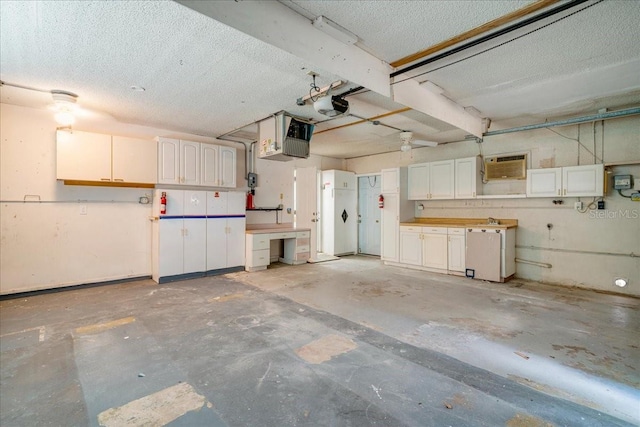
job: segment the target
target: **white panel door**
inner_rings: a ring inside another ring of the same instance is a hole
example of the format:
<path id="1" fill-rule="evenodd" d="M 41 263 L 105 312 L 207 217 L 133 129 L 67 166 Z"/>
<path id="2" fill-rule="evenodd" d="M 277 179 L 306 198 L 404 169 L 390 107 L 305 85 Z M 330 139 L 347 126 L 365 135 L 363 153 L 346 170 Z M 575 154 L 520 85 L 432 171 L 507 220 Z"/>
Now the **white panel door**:
<path id="1" fill-rule="evenodd" d="M 315 260 L 317 251 L 318 222 L 318 203 L 321 193 L 318 189 L 318 172 L 316 167 L 308 167 L 306 168 L 300 168 L 296 169 L 295 182 L 295 221 L 296 227 L 303 228 L 308 228 L 311 230 L 310 237 L 310 258 Z"/>
<path id="2" fill-rule="evenodd" d="M 173 276 L 183 274 L 183 260 L 184 256 L 183 241 L 183 219 L 160 219 L 158 227 L 158 273 L 159 277 Z"/>
<path id="3" fill-rule="evenodd" d="M 387 261 L 399 262 L 398 240 L 399 234 L 399 194 L 385 194 L 384 207 L 381 213 L 381 222 L 382 226 L 381 241 L 381 259 Z"/>
<path id="4" fill-rule="evenodd" d="M 452 271 L 465 272 L 465 254 L 466 250 L 465 243 L 465 235 L 464 234 L 460 235 L 448 235 L 448 270 Z"/>
<path id="5" fill-rule="evenodd" d="M 226 231 L 227 227 L 227 222 L 226 218 L 208 218 L 206 221 L 206 271 L 221 269 L 227 267 L 227 253 L 226 249 L 227 235 Z"/>
<path id="6" fill-rule="evenodd" d="M 381 180 L 382 192 L 383 194 L 392 193 L 399 193 L 400 189 L 400 172 L 398 168 L 394 168 L 392 169 L 383 169 L 381 172 Z"/>
<path id="7" fill-rule="evenodd" d="M 245 218 L 229 218 L 227 221 L 227 246 L 226 251 L 227 257 L 227 267 L 236 267 L 245 265 L 245 236 L 246 222 Z"/>
<path id="8" fill-rule="evenodd" d="M 408 200 L 425 200 L 429 198 L 429 175 L 430 165 L 426 162 L 421 164 L 416 164 L 408 166 Z"/>
<path id="9" fill-rule="evenodd" d="M 201 185 L 206 186 L 220 186 L 220 178 L 219 180 L 220 171 L 219 167 L 220 163 L 220 147 L 216 145 L 202 143 L 201 146 Z"/>
<path id="10" fill-rule="evenodd" d="M 236 191 L 231 191 L 227 193 L 227 213 L 231 215 L 245 215 L 246 209 L 246 194 L 242 192 Z M 244 235 L 243 238 L 244 241 Z"/>
<path id="11" fill-rule="evenodd" d="M 206 219 L 190 219 L 188 218 L 183 220 L 183 243 L 184 247 L 183 258 L 184 273 L 202 272 L 206 271 L 206 240 L 207 236 L 206 229 L 207 224 Z"/>
<path id="12" fill-rule="evenodd" d="M 227 215 L 228 211 L 228 206 L 229 192 L 207 191 L 206 194 L 206 214 L 210 216 L 211 215 Z"/>
<path id="13" fill-rule="evenodd" d="M 527 170 L 526 189 L 526 193 L 527 197 L 558 197 L 562 195 L 562 168 L 551 168 Z"/>
<path id="14" fill-rule="evenodd" d="M 423 239 L 423 266 L 428 267 L 446 270 L 448 267 L 448 243 L 447 234 L 434 234 L 426 233 L 422 235 Z"/>
<path id="15" fill-rule="evenodd" d="M 399 236 L 400 242 L 400 262 L 403 263 L 413 265 L 422 265 L 422 241 L 420 232 L 400 230 Z"/>
<path id="16" fill-rule="evenodd" d="M 111 181 L 111 136 L 86 132 L 58 130 L 56 143 L 57 169 L 56 179 L 64 180 Z"/>
<path id="17" fill-rule="evenodd" d="M 201 166 L 200 161 L 200 143 L 180 140 L 180 153 L 179 157 L 180 161 L 180 184 L 189 185 L 200 185 L 200 170 Z"/>
<path id="18" fill-rule="evenodd" d="M 431 162 L 429 168 L 429 177 L 430 199 L 454 199 L 454 183 L 455 175 L 454 170 L 455 160 L 447 160 L 445 161 Z"/>
<path id="19" fill-rule="evenodd" d="M 157 148 L 158 144 L 154 141 L 134 138 L 129 138 L 117 136 L 112 136 L 112 181 L 117 182 L 144 183 L 155 183 L 157 179 Z"/>
<path id="20" fill-rule="evenodd" d="M 163 184 L 180 184 L 180 144 L 179 140 L 166 138 L 158 138 L 158 164 L 157 168 L 158 172 L 158 183 Z"/>
<path id="21" fill-rule="evenodd" d="M 454 186 L 455 190 L 454 194 L 456 199 L 471 199 L 476 198 L 479 187 L 478 182 L 479 175 L 478 166 L 479 160 L 476 156 L 471 158 L 455 159 L 455 171 Z"/>
<path id="22" fill-rule="evenodd" d="M 219 148 L 220 152 L 219 175 L 220 182 L 218 185 L 222 187 L 232 188 L 236 188 L 236 149 L 232 147 L 221 146 Z"/>
<path id="23" fill-rule="evenodd" d="M 381 210 L 378 205 L 378 198 L 381 193 L 380 180 L 380 176 L 376 175 L 358 177 L 358 252 L 371 255 L 380 255 L 380 238 L 381 229 L 380 224 Z"/>
<path id="24" fill-rule="evenodd" d="M 604 166 L 600 164 L 589 165 L 568 167 L 562 167 L 563 175 L 562 181 L 563 189 L 563 196 L 570 197 L 601 197 L 603 194 L 604 183 L 603 179 L 604 175 Z"/>
<path id="25" fill-rule="evenodd" d="M 184 190 L 184 216 L 202 216 L 206 215 L 207 211 L 207 191 L 189 190 Z"/>

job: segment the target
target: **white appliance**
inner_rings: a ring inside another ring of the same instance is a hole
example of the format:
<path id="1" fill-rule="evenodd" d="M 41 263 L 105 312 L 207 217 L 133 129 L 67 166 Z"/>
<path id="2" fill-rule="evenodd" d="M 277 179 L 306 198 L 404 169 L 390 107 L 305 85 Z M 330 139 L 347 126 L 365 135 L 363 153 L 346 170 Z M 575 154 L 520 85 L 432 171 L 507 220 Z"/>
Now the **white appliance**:
<path id="1" fill-rule="evenodd" d="M 354 172 L 335 170 L 322 171 L 322 252 L 329 255 L 338 255 L 355 254 L 357 250 L 357 206 L 356 177 Z"/>
<path id="2" fill-rule="evenodd" d="M 466 229 L 465 273 L 468 277 L 499 282 L 507 280 L 514 276 L 516 272 L 515 253 L 515 245 L 516 233 L 515 228 L 498 229 L 478 227 Z"/>

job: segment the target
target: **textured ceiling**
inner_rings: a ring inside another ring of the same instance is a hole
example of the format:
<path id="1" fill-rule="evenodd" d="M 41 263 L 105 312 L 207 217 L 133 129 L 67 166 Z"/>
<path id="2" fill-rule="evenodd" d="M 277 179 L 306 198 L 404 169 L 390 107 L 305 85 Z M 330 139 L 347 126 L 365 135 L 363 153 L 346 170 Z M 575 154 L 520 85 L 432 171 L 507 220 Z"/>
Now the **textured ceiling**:
<path id="1" fill-rule="evenodd" d="M 318 121 L 327 120 L 309 105 L 297 106 L 295 100 L 309 92 L 309 70 L 319 73 L 318 83 L 321 87 L 344 77 L 320 69 L 310 60 L 303 60 L 176 3 L 165 1 L 0 1 L 0 78 L 5 82 L 49 90 L 60 89 L 77 93 L 84 110 L 120 121 L 215 137 L 243 127 L 280 110 Z M 431 81 L 443 88 L 446 96 L 464 107 L 472 106 L 497 127 L 594 112 L 601 107 L 613 108 L 640 104 L 640 1 L 590 1 L 554 18 L 420 68 L 404 76 Z M 527 5 L 528 1 L 294 1 L 281 2 L 310 20 L 322 14 L 359 36 L 357 46 L 388 63 L 436 44 Z M 463 139 L 466 132 L 414 110 L 379 118 L 381 126 L 367 122 L 332 130 L 337 127 L 405 108 L 383 96 L 366 90 L 348 97 L 354 116 L 319 123 L 311 147 L 312 153 L 347 158 L 398 149 L 397 129 L 413 130 L 417 138 L 445 142 Z M 36 93 L 3 87 L 2 102 L 41 107 L 47 98 Z M 129 89 L 133 85 L 145 87 L 144 93 Z M 358 86 L 358 82 L 349 82 L 342 90 Z"/>

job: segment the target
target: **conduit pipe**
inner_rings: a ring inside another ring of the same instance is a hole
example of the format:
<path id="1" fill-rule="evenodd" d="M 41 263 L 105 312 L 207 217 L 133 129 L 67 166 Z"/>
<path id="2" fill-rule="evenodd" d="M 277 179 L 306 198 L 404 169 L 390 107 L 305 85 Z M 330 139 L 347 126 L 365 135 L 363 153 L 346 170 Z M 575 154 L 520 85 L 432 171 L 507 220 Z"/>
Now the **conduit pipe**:
<path id="1" fill-rule="evenodd" d="M 552 264 L 546 263 L 537 262 L 528 260 L 521 259 L 519 258 L 515 258 L 515 261 L 519 263 L 521 263 L 533 265 L 545 268 L 552 268 Z"/>
<path id="2" fill-rule="evenodd" d="M 484 137 L 530 130 L 553 127 L 570 125 L 604 120 L 623 117 L 640 114 L 640 107 L 636 107 L 627 109 L 602 113 L 586 116 L 562 120 L 552 122 L 548 122 L 505 129 L 487 132 L 482 135 Z"/>

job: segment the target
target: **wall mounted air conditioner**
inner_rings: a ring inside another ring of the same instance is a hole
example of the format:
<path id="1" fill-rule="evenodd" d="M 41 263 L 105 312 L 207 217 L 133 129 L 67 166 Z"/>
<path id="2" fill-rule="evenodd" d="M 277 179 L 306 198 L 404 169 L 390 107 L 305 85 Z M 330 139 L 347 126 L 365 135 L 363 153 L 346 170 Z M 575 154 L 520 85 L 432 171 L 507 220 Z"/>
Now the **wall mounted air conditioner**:
<path id="1" fill-rule="evenodd" d="M 279 112 L 273 116 L 258 122 L 258 157 L 264 159 L 283 161 L 291 160 L 294 158 L 309 158 L 309 144 L 314 128 L 313 124 L 306 122 L 301 119 L 293 117 L 284 112 Z"/>
<path id="2" fill-rule="evenodd" d="M 518 154 L 514 155 L 510 155 L 487 157 L 484 162 L 485 172 L 484 177 L 486 181 L 497 180 L 520 179 L 526 179 L 527 161 L 527 154 Z"/>

